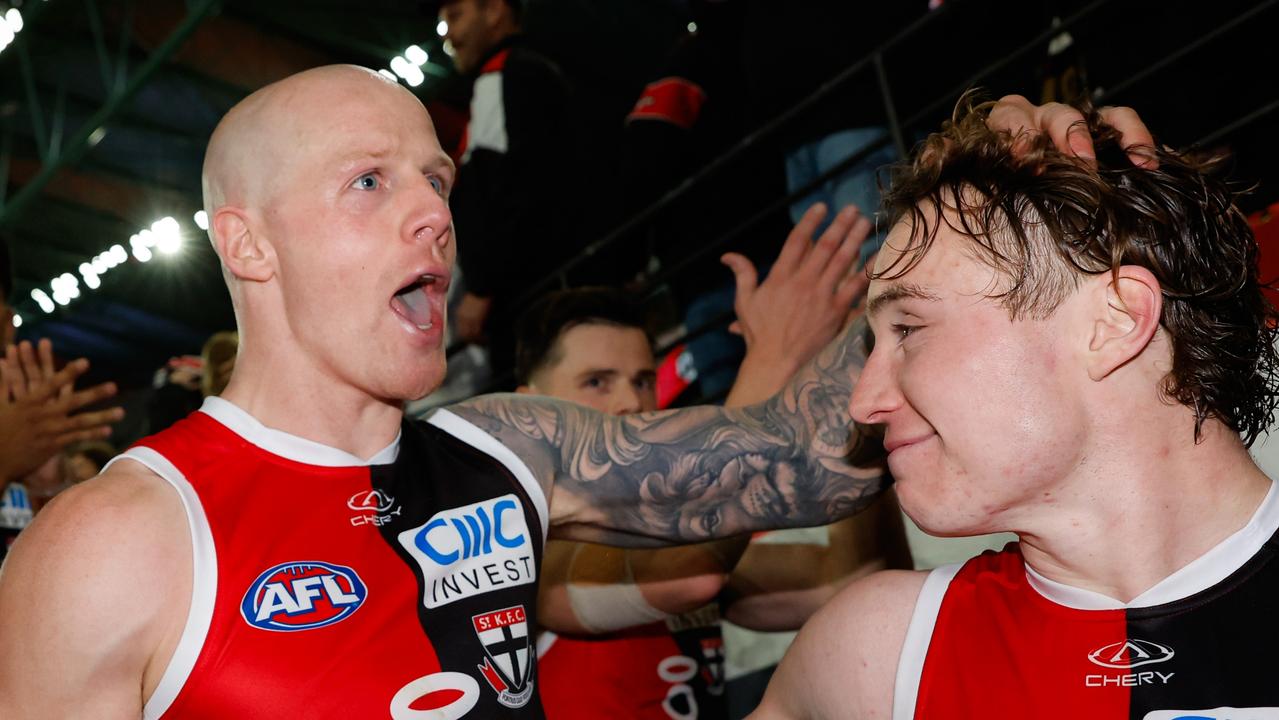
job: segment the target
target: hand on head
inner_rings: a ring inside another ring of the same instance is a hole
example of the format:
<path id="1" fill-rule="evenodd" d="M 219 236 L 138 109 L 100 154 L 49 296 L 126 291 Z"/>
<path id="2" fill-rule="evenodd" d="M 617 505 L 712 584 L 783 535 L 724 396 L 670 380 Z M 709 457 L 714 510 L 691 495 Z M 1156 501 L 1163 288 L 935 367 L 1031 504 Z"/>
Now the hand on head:
<path id="1" fill-rule="evenodd" d="M 1083 114 L 1075 108 L 1061 103 L 1048 103 L 1036 106 L 1021 95 L 1009 95 L 1003 97 L 992 107 L 987 122 L 992 129 L 1008 131 L 1015 136 L 1025 131 L 1047 133 L 1059 150 L 1086 159 L 1096 159 L 1093 145 Z M 1098 111 L 1104 121 L 1120 133 L 1121 143 L 1135 165 L 1151 169 L 1158 168 L 1158 162 L 1149 151 L 1154 148 L 1154 137 L 1133 109 L 1126 107 L 1105 107 Z"/>
<path id="2" fill-rule="evenodd" d="M 110 433 L 110 425 L 124 416 L 121 408 L 82 412 L 87 407 L 114 395 L 117 389 L 113 383 L 104 383 L 77 392 L 74 387 L 75 380 L 89 368 L 88 360 L 81 359 L 70 362 L 61 371 L 55 371 L 51 342 L 42 339 L 34 349 L 26 340 L 17 346 L 9 345 L 0 364 L 0 480 L 8 481 L 19 478 L 35 470 L 66 446 L 77 441 L 106 438 Z"/>

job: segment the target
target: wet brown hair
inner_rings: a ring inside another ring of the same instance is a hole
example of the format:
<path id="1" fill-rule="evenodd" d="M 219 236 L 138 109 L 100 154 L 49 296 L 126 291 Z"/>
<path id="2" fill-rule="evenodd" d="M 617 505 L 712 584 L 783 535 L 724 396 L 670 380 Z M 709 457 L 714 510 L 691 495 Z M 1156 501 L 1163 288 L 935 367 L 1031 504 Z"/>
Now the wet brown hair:
<path id="1" fill-rule="evenodd" d="M 1117 271 L 1121 265 L 1142 266 L 1158 278 L 1163 298 L 1161 325 L 1170 341 L 1172 366 L 1160 389 L 1166 398 L 1194 409 L 1197 441 L 1205 419 L 1217 419 L 1235 431 L 1249 444 L 1273 422 L 1279 361 L 1274 347 L 1276 311 L 1261 292 L 1255 236 L 1235 203 L 1236 193 L 1219 175 L 1224 157 L 1199 158 L 1164 148 L 1142 149 L 1158 161 L 1158 169 L 1136 167 L 1119 144 L 1119 135 L 1089 107 L 1080 108 L 1097 152 L 1095 164 L 1061 153 L 1043 133 L 1012 134 L 990 129 L 985 122 L 992 103 L 981 103 L 971 92 L 961 99 L 950 121 L 921 144 L 913 161 L 895 167 L 883 201 L 890 222 L 908 221 L 912 231 L 904 253 L 875 277 L 897 279 L 923 259 L 942 223 L 971 241 L 975 256 L 998 271 L 1008 282 L 993 294 L 1015 318 L 1047 318 L 1077 287 L 1082 277 Z"/>

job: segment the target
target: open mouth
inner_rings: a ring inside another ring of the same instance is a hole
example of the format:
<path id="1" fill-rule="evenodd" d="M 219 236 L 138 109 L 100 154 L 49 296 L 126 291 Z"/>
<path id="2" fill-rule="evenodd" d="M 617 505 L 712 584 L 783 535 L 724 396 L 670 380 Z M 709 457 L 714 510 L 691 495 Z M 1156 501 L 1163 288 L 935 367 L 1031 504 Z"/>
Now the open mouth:
<path id="1" fill-rule="evenodd" d="M 431 330 L 434 326 L 432 303 L 427 293 L 443 282 L 440 277 L 429 274 L 424 274 L 396 292 L 391 301 L 391 307 L 398 314 L 420 330 Z"/>

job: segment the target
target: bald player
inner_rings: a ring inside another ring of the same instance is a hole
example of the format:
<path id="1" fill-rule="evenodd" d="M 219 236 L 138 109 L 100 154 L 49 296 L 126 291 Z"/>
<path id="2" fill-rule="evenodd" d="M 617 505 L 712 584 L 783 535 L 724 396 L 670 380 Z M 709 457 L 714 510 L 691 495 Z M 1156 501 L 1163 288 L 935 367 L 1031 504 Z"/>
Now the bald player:
<path id="1" fill-rule="evenodd" d="M 746 409 L 701 408 L 619 417 L 532 395 L 484 397 L 438 412 L 427 422 L 404 422 L 401 403 L 432 391 L 444 376 L 443 307 L 456 247 L 447 199 L 455 173 L 420 102 L 407 90 L 363 68 L 329 67 L 304 72 L 255 93 L 227 114 L 210 140 L 203 179 L 211 233 L 232 297 L 241 339 L 238 363 L 224 394 L 172 428 L 141 442 L 92 480 L 56 499 L 17 544 L 0 580 L 0 717 L 252 717 L 265 716 L 436 718 L 541 717 L 529 632 L 543 543 L 550 528 L 560 537 L 634 545 L 703 540 L 780 526 L 822 524 L 862 508 L 883 485 L 881 467 L 855 468 L 843 460 L 849 435 L 843 412 L 858 358 L 847 343 L 833 346 L 771 401 Z"/>

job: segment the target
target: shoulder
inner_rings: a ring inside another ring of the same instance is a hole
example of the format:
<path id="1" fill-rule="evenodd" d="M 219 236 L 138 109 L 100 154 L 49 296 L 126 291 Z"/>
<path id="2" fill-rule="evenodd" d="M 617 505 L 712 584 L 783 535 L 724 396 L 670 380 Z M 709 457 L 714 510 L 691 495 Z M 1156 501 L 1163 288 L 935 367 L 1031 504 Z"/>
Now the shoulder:
<path id="1" fill-rule="evenodd" d="M 127 459 L 114 463 L 104 474 L 61 493 L 37 517 L 16 542 L 2 576 L 0 598 L 16 586 L 26 591 L 49 592 L 52 598 L 69 598 L 84 593 L 101 599 L 118 587 L 124 598 L 148 580 L 165 576 L 182 560 L 190 561 L 189 537 L 183 504 L 176 491 L 148 468 Z"/>
<path id="2" fill-rule="evenodd" d="M 104 474 L 58 495 L 19 537 L 0 574 L 0 635 L 13 640 L 0 648 L 0 676 L 24 678 L 25 691 L 58 696 L 62 691 L 42 681 L 48 670 L 72 686 L 112 678 L 100 688 L 102 695 L 137 688 L 168 637 L 182 624 L 191 591 L 191 542 L 181 498 L 165 481 L 135 462 L 124 460 L 114 463 Z M 23 647 L 41 647 L 39 658 L 18 656 Z"/>
<path id="3" fill-rule="evenodd" d="M 899 656 L 919 593 L 929 573 L 912 571 L 885 571 L 871 575 L 848 586 L 826 605 L 805 625 L 783 661 L 765 699 L 765 705 L 774 712 L 763 717 L 832 717 L 891 718 L 894 684 Z"/>

